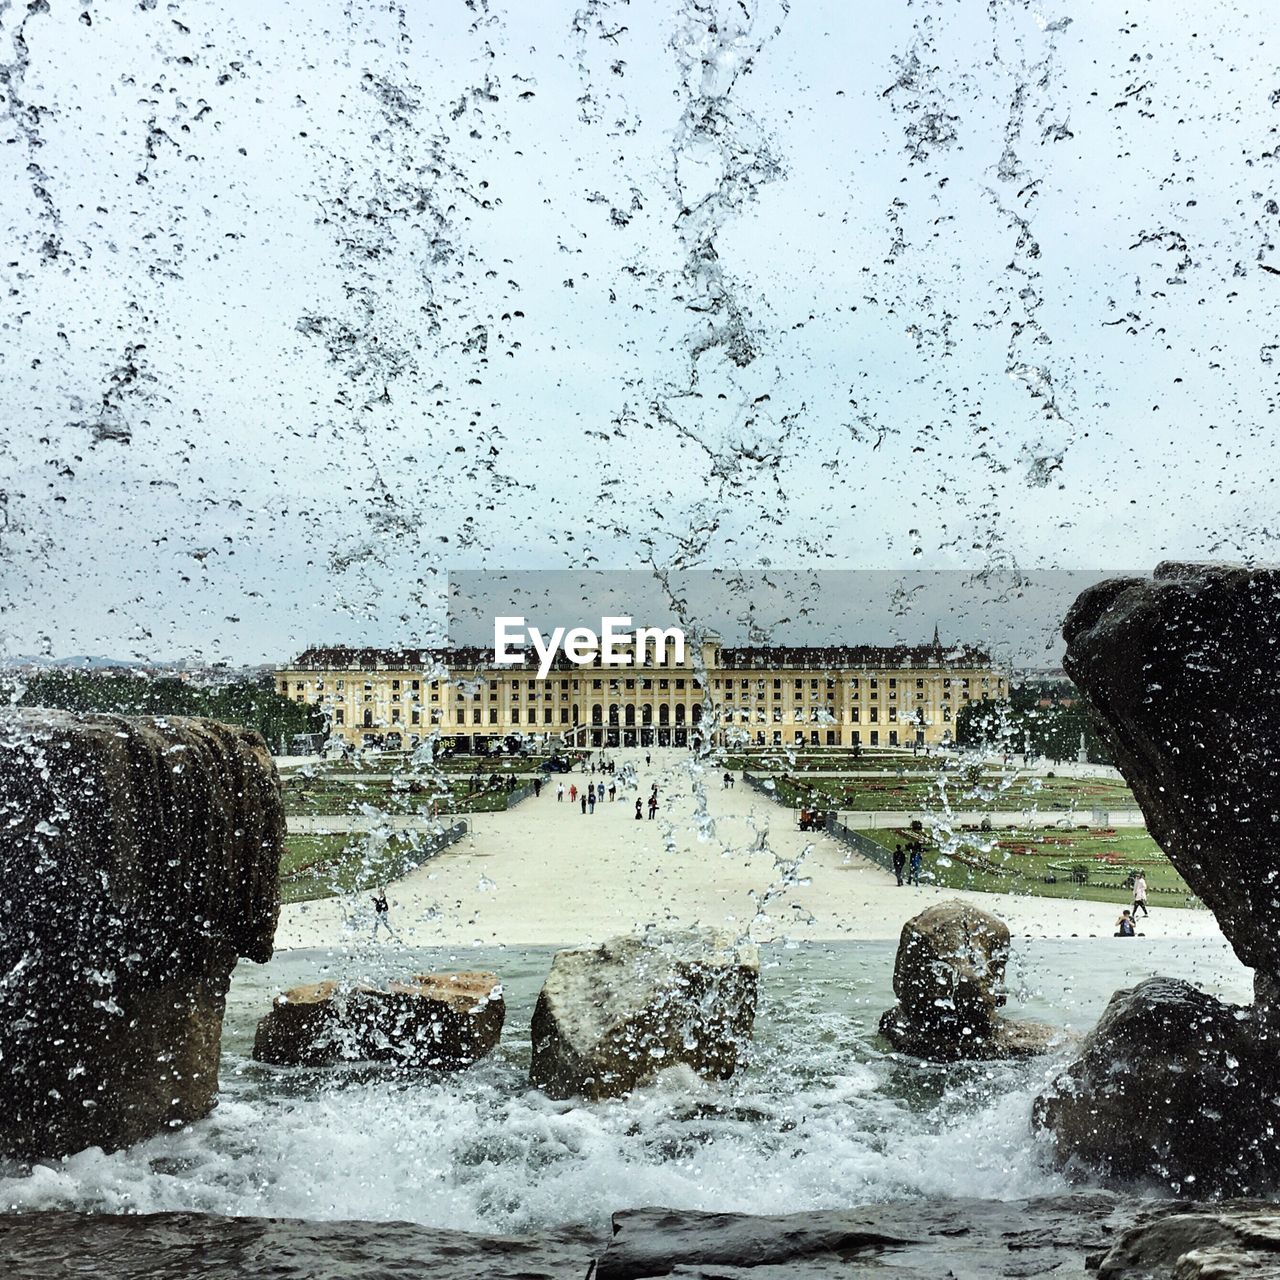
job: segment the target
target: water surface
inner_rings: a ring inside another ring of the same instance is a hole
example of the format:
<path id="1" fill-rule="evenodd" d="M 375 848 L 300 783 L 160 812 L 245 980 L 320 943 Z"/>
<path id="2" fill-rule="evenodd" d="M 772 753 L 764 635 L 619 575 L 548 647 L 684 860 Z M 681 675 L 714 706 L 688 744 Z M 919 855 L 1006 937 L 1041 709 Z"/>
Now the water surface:
<path id="1" fill-rule="evenodd" d="M 1066 1189 L 1027 1125 L 1031 1102 L 1053 1062 L 932 1067 L 895 1059 L 875 1033 L 878 1017 L 890 1004 L 894 945 L 887 943 L 840 943 L 764 948 L 761 999 L 752 1064 L 732 1082 L 708 1085 L 677 1068 L 628 1100 L 583 1105 L 551 1101 L 527 1085 L 530 1015 L 550 959 L 550 949 L 376 950 L 283 952 L 267 966 L 240 964 L 229 996 L 223 1050 L 221 1103 L 209 1119 L 109 1156 L 95 1149 L 28 1171 L 0 1166 L 0 1207 L 21 1209 L 70 1208 L 116 1213 L 185 1209 L 222 1214 L 396 1220 L 489 1233 L 529 1231 L 564 1222 L 602 1228 L 615 1209 L 644 1205 L 773 1213 L 918 1197 L 972 1196 L 1009 1199 Z M 254 1027 L 278 991 L 301 980 L 462 968 L 493 968 L 502 977 L 509 1011 L 502 1042 L 494 1056 L 460 1075 L 430 1076 L 366 1067 L 321 1071 L 264 1067 L 249 1058 Z M 1250 975 L 1222 944 L 1199 941 L 1016 941 L 1010 1010 L 1083 1031 L 1093 1024 L 1113 990 L 1156 972 L 1184 977 L 1230 1000 L 1250 999 Z"/>

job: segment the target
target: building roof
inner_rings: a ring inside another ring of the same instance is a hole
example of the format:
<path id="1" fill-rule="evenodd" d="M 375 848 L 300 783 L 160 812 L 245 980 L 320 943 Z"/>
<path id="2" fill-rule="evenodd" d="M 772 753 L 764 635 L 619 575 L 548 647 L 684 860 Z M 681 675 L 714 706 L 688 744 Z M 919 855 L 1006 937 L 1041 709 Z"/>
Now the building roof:
<path id="1" fill-rule="evenodd" d="M 982 668 L 992 666 L 990 653 L 971 646 L 958 646 L 948 650 L 936 643 L 916 646 L 762 646 L 721 648 L 718 670 L 787 669 L 897 668 L 928 667 Z M 371 670 L 415 671 L 435 669 L 494 670 L 492 650 L 484 647 L 394 648 L 323 646 L 305 649 L 287 670 L 344 671 Z M 551 667 L 556 671 L 581 670 L 559 651 Z M 514 665 L 510 670 L 522 670 L 534 665 L 535 654 L 529 649 L 524 667 Z"/>
<path id="2" fill-rule="evenodd" d="M 833 669 L 848 667 L 984 667 L 992 665 L 989 652 L 970 646 L 957 646 L 948 650 L 935 641 L 934 645 L 902 646 L 758 646 L 721 649 L 720 667 L 727 669 L 777 668 L 802 668 Z"/>

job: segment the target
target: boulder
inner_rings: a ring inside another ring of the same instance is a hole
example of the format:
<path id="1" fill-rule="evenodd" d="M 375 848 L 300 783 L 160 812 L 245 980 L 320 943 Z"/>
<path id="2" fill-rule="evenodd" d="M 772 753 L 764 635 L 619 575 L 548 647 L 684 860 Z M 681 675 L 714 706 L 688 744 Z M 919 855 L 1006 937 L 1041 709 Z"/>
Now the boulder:
<path id="1" fill-rule="evenodd" d="M 252 1056 L 257 1060 L 278 1065 L 327 1066 L 350 1061 L 388 1061 L 411 1067 L 450 1070 L 465 1068 L 490 1053 L 499 1041 L 506 1011 L 500 980 L 492 973 L 464 972 L 414 976 L 405 982 L 363 983 L 344 988 L 332 980 L 293 988 L 275 1000 L 272 1010 L 258 1024 Z"/>
<path id="2" fill-rule="evenodd" d="M 598 947 L 559 951 L 542 989 L 532 1021 L 531 1082 L 556 1099 L 578 1095 L 594 1100 L 622 1095 L 647 1082 L 660 1070 L 682 1063 L 707 1079 L 728 1079 L 743 1062 L 752 1035 L 759 980 L 759 959 L 755 946 L 739 945 L 730 935 L 706 929 L 613 938 Z"/>
<path id="3" fill-rule="evenodd" d="M 1280 1275 L 1280 1214 L 1275 1205 L 1262 1202 L 1224 1202 L 1218 1205 L 1198 1207 L 1192 1212 L 1148 1216 L 1124 1232 L 1098 1262 L 1099 1280 L 1118 1280 L 1138 1276 L 1158 1280 L 1260 1280 Z"/>
<path id="4" fill-rule="evenodd" d="M 1089 696 L 1118 765 L 1144 813 L 1149 830 L 1192 889 L 1212 911 L 1241 961 L 1267 981 L 1280 975 L 1280 794 L 1275 727 L 1280 710 L 1280 570 L 1169 563 L 1158 565 L 1153 578 L 1116 578 L 1087 589 L 1064 619 L 1065 669 Z"/>
<path id="5" fill-rule="evenodd" d="M 1158 1182 L 1178 1194 L 1240 1193 L 1268 1186 L 1280 1170 L 1280 1154 L 1271 1135 L 1280 1129 L 1280 1074 L 1273 1064 L 1275 1048 L 1260 1052 L 1258 1032 L 1251 1009 L 1226 1004 L 1183 981 L 1158 976 L 1114 995 L 1097 1026 L 1084 1039 L 1079 1056 L 1033 1105 L 1033 1126 L 1051 1133 L 1059 1163 L 1095 1173 L 1112 1182 Z"/>
<path id="6" fill-rule="evenodd" d="M 613 1236 L 590 1274 L 597 1280 L 647 1280 L 677 1276 L 684 1280 L 847 1280 L 859 1276 L 891 1276 L 898 1280 L 935 1280 L 939 1277 L 992 1280 L 1050 1276 L 1084 1276 L 1086 1259 L 1103 1253 L 1116 1231 L 1129 1226 L 1137 1215 L 1132 1204 L 1096 1191 L 1011 1202 L 939 1197 L 779 1215 L 763 1215 L 654 1208 L 626 1210 L 613 1214 Z"/>
<path id="7" fill-rule="evenodd" d="M 224 996 L 237 958 L 270 959 L 278 909 L 277 875 L 285 824 L 278 777 L 261 737 L 205 719 L 78 715 L 49 709 L 0 712 L 0 973 L 7 975 L 0 987 L 0 1152 L 25 1158 L 59 1156 L 93 1145 L 114 1149 L 205 1115 L 215 1103 Z"/>
<path id="8" fill-rule="evenodd" d="M 903 926 L 895 962 L 893 986 L 900 1003 L 883 1015 L 879 1028 L 896 1050 L 933 1061 L 1022 1057 L 1046 1051 L 1058 1037 L 1054 1029 L 1042 1023 L 1004 1018 L 998 1014 L 1006 999 L 1004 981 L 1010 946 L 1009 928 L 995 916 L 961 900 L 949 900 L 926 909 Z"/>
<path id="9" fill-rule="evenodd" d="M 1155 1179 L 1182 1192 L 1256 1193 L 1280 1183 L 1280 1159 L 1274 1153 L 1280 1074 L 1275 1048 L 1280 1031 L 1280 800 L 1273 728 L 1280 705 L 1280 648 L 1275 639 L 1280 606 L 1280 570 L 1165 562 L 1150 579 L 1118 577 L 1082 593 L 1064 621 L 1065 669 L 1088 694 L 1110 747 L 1147 820 L 1149 830 L 1193 890 L 1211 908 L 1240 961 L 1254 969 L 1255 1005 L 1247 1009 L 1229 1007 L 1179 982 L 1152 981 L 1118 994 L 1065 1077 L 1035 1105 L 1035 1124 L 1052 1132 L 1060 1160 L 1117 1179 Z"/>

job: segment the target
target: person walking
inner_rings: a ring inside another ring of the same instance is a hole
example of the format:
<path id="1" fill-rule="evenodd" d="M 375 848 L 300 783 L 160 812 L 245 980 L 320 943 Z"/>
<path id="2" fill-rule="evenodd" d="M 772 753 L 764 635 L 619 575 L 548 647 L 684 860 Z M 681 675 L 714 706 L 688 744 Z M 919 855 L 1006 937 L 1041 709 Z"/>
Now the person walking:
<path id="1" fill-rule="evenodd" d="M 658 801 L 656 788 L 650 795 L 648 801 L 648 816 L 649 820 L 655 819 Z"/>
<path id="2" fill-rule="evenodd" d="M 920 887 L 920 876 L 922 868 L 923 859 L 922 846 L 917 843 L 911 846 L 909 865 L 909 882 L 916 887 Z"/>
<path id="3" fill-rule="evenodd" d="M 563 783 L 559 783 L 557 786 L 557 790 L 556 797 L 558 802 L 562 802 L 564 800 L 565 790 Z"/>
<path id="4" fill-rule="evenodd" d="M 593 815 L 597 800 L 596 794 L 593 789 L 588 795 L 588 810 Z"/>
<path id="5" fill-rule="evenodd" d="M 892 859 L 893 870 L 896 878 L 896 883 L 900 888 L 903 884 L 903 875 L 906 864 L 906 856 L 902 846 L 899 842 L 894 848 Z"/>
<path id="6" fill-rule="evenodd" d="M 1149 910 L 1147 904 L 1147 883 L 1144 875 L 1140 870 L 1133 881 L 1133 899 L 1132 918 L 1136 923 L 1139 907 L 1143 914 L 1149 916 Z"/>
<path id="7" fill-rule="evenodd" d="M 649 767 L 651 763 L 651 757 L 650 753 L 646 752 L 645 761 L 646 767 Z"/>
<path id="8" fill-rule="evenodd" d="M 642 801 L 638 796 L 635 802 L 635 812 L 634 817 L 636 821 L 642 820 Z"/>
<path id="9" fill-rule="evenodd" d="M 534 796 L 536 799 L 540 796 L 542 785 L 542 779 L 535 777 L 533 784 Z"/>
<path id="10" fill-rule="evenodd" d="M 610 781 L 608 789 L 608 795 L 611 802 L 615 799 L 617 790 L 616 785 L 613 781 Z"/>
<path id="11" fill-rule="evenodd" d="M 587 795 L 584 791 L 579 797 L 580 803 L 580 812 L 585 815 L 587 811 Z"/>
<path id="12" fill-rule="evenodd" d="M 373 930 L 373 940 L 377 941 L 379 928 L 385 928 L 388 934 L 394 939 L 396 935 L 389 921 L 389 906 L 384 890 L 379 890 L 372 899 L 375 914 Z"/>

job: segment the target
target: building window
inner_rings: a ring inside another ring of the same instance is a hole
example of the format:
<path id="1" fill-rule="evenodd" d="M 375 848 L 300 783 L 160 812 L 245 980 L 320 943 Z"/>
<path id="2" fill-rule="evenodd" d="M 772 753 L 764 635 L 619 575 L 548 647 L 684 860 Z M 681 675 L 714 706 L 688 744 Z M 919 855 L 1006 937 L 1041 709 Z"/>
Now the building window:
<path id="1" fill-rule="evenodd" d="M 335 711 L 335 724 L 338 726 L 343 726 L 345 721 L 345 716 L 344 709 L 338 707 Z"/>
<path id="2" fill-rule="evenodd" d="M 489 711 L 489 723 L 495 726 L 498 722 L 498 714 L 497 709 L 491 707 Z"/>

